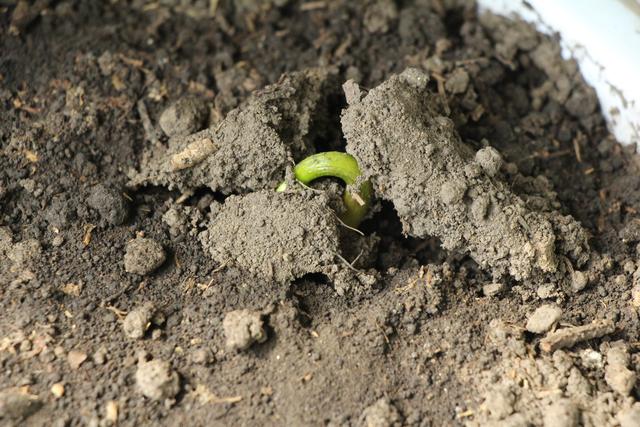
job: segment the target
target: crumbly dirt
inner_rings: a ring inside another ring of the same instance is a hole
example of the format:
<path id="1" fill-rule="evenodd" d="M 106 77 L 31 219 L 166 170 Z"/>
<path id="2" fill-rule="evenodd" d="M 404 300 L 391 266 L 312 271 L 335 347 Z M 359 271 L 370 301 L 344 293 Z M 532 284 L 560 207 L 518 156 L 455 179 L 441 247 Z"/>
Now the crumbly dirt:
<path id="1" fill-rule="evenodd" d="M 556 426 L 617 426 L 627 411 L 633 410 L 635 399 L 630 393 L 636 382 L 636 373 L 626 368 L 630 360 L 628 345 L 619 341 L 601 344 L 600 349 L 585 348 L 580 352 L 557 350 L 552 356 L 528 357 L 522 331 L 507 325 L 494 323 L 489 345 L 502 353 L 501 361 L 497 365 L 478 374 L 474 380 L 483 395 L 483 402 L 473 420 L 467 422 L 467 426 L 510 426 L 533 425 Z"/>
<path id="2" fill-rule="evenodd" d="M 366 1 L 222 0 L 100 2 L 63 0 L 0 1 L 0 420 L 1 426 L 218 425 L 437 426 L 442 425 L 635 426 L 640 412 L 637 387 L 640 295 L 640 160 L 633 146 L 622 147 L 608 133 L 593 90 L 584 84 L 574 61 L 562 61 L 558 43 L 527 25 L 488 14 L 479 16 L 473 2 L 461 0 Z M 337 221 L 341 186 L 327 178 L 306 189 L 291 182 L 291 166 L 309 154 L 329 150 L 351 151 L 375 182 L 377 199 L 359 234 Z M 135 256 L 136 272 L 128 272 L 124 262 L 129 243 L 148 238 L 155 261 Z M 416 88 L 401 77 L 407 68 L 422 76 Z M 417 148 L 440 144 L 449 151 L 425 156 Z M 233 312 L 249 314 L 225 328 L 225 316 Z M 230 330 L 244 332 L 238 345 L 227 346 Z M 291 183 L 286 193 L 272 191 L 282 179 Z M 552 306 L 553 320 L 539 317 Z M 517 211 L 527 220 L 511 222 Z M 490 194 L 490 203 L 473 201 Z"/>
<path id="3" fill-rule="evenodd" d="M 204 246 L 210 249 L 212 257 L 221 264 L 231 263 L 259 277 L 285 284 L 308 273 L 321 272 L 324 266 L 332 264 L 335 254 L 339 252 L 338 224 L 335 217 L 322 198 L 308 198 L 271 191 L 253 193 L 245 196 L 233 196 L 228 198 L 218 212 L 214 212 L 214 217 L 208 230 L 202 233 L 201 238 Z"/>
<path id="4" fill-rule="evenodd" d="M 282 76 L 279 82 L 259 91 L 239 107 L 227 113 L 222 122 L 201 132 L 184 135 L 172 129 L 190 128 L 195 131 L 203 129 L 193 123 L 193 114 L 178 114 L 172 113 L 181 103 L 177 103 L 169 107 L 169 114 L 181 120 L 169 126 L 160 122 L 162 129 L 170 128 L 168 146 L 158 144 L 144 153 L 140 173 L 131 173 L 131 187 L 146 184 L 161 185 L 170 189 L 177 188 L 184 191 L 205 187 L 227 194 L 273 188 L 284 178 L 284 171 L 295 161 L 302 159 L 315 151 L 312 141 L 317 129 L 322 129 L 326 124 L 322 121 L 328 111 L 327 98 L 336 91 L 335 83 L 331 88 L 331 73 L 324 69 L 311 69 Z M 161 118 L 168 115 L 166 110 Z"/>
<path id="5" fill-rule="evenodd" d="M 467 253 L 483 268 L 490 269 L 497 278 L 507 273 L 519 280 L 526 280 L 536 273 L 557 273 L 563 258 L 570 258 L 579 267 L 587 261 L 589 254 L 586 231 L 572 218 L 552 219 L 559 212 L 539 213 L 527 207 L 525 201 L 512 192 L 507 183 L 499 174 L 502 163 L 501 155 L 491 147 L 485 147 L 475 152 L 461 141 L 451 120 L 438 111 L 442 100 L 427 90 L 429 75 L 417 69 L 410 68 L 373 89 L 362 99 L 351 99 L 342 119 L 348 152 L 356 157 L 363 172 L 363 179 L 371 179 L 378 196 L 392 203 L 402 223 L 404 233 L 419 238 L 438 237 L 445 249 Z M 553 224 L 561 222 L 565 226 L 554 230 Z"/>

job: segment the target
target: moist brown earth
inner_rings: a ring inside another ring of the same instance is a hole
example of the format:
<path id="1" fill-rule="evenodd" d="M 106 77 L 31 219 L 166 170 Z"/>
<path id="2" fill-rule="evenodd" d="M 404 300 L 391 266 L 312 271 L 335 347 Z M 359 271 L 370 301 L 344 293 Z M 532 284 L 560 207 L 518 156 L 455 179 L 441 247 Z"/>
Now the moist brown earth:
<path id="1" fill-rule="evenodd" d="M 287 425 L 384 426 L 475 425 L 636 426 L 640 411 L 637 382 L 640 294 L 640 177 L 635 146 L 621 146 L 608 133 L 593 90 L 585 84 L 574 62 L 562 60 L 558 43 L 525 24 L 478 12 L 469 1 L 161 1 L 104 2 L 0 0 L 0 425 Z M 373 208 L 358 232 L 342 225 L 335 214 L 341 189 L 329 179 L 307 189 L 292 183 L 291 166 L 309 154 L 329 150 L 349 151 L 357 157 L 377 190 Z M 449 154 L 412 155 L 433 140 Z M 399 83 L 406 70 L 422 77 L 413 91 Z M 512 212 L 537 220 L 492 222 L 495 215 L 513 219 Z M 290 183 L 286 193 L 270 192 L 283 179 Z"/>

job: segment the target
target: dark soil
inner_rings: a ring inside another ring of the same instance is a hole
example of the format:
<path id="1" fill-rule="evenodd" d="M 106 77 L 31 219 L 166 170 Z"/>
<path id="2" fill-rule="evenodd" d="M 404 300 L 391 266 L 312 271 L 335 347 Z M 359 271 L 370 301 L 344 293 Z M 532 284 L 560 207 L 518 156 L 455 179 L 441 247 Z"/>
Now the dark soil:
<path id="1" fill-rule="evenodd" d="M 477 13 L 473 2 L 432 0 L 400 1 L 103 1 L 0 1 L 0 425 L 240 425 L 425 426 L 454 425 L 637 426 L 640 415 L 637 384 L 640 294 L 640 160 L 633 147 L 619 145 L 608 133 L 593 90 L 584 83 L 574 62 L 562 60 L 557 42 L 522 23 Z M 327 179 L 311 190 L 293 184 L 290 166 L 313 152 L 347 150 L 356 157 L 377 191 L 373 209 L 358 233 L 338 221 L 340 186 Z M 285 194 L 270 191 L 284 178 L 291 184 Z"/>

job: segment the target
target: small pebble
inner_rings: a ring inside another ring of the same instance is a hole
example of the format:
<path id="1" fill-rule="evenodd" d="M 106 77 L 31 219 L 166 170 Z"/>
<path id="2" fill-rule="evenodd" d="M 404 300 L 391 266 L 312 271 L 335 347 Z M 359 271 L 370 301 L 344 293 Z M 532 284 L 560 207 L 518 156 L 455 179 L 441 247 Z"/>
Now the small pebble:
<path id="1" fill-rule="evenodd" d="M 347 104 L 352 104 L 360 101 L 362 96 L 362 92 L 359 85 L 355 81 L 351 80 L 347 80 L 342 86 L 343 92 L 344 92 Z"/>
<path id="2" fill-rule="evenodd" d="M 117 423 L 118 419 L 118 413 L 119 411 L 117 402 L 111 400 L 106 403 L 105 408 L 105 418 L 109 423 L 113 424 Z"/>
<path id="3" fill-rule="evenodd" d="M 538 334 L 546 333 L 559 319 L 562 315 L 562 309 L 554 305 L 549 304 L 545 304 L 536 309 L 529 317 L 526 324 L 527 331 Z"/>
<path id="4" fill-rule="evenodd" d="M 58 345 L 54 347 L 53 352 L 55 356 L 59 358 L 63 357 L 66 353 L 64 348 L 62 346 Z"/>
<path id="5" fill-rule="evenodd" d="M 51 392 L 54 396 L 56 398 L 60 398 L 64 395 L 65 391 L 65 386 L 61 383 L 54 383 L 51 388 Z"/>
<path id="6" fill-rule="evenodd" d="M 583 272 L 579 271 L 574 271 L 572 274 L 572 288 L 573 292 L 577 293 L 581 291 L 586 287 L 588 283 L 588 279 L 587 275 Z"/>
<path id="7" fill-rule="evenodd" d="M 93 354 L 93 359 L 96 364 L 100 365 L 105 363 L 107 359 L 107 350 L 105 347 L 101 347 Z"/>
<path id="8" fill-rule="evenodd" d="M 125 272 L 143 275 L 151 273 L 162 265 L 166 259 L 166 254 L 161 244 L 150 238 L 139 237 L 132 240 L 127 243 L 124 258 Z"/>
<path id="9" fill-rule="evenodd" d="M 61 246 L 64 242 L 64 238 L 62 235 L 58 234 L 52 239 L 52 246 L 57 247 Z"/>
<path id="10" fill-rule="evenodd" d="M 87 354 L 79 351 L 73 350 L 68 353 L 67 358 L 69 364 L 72 370 L 73 369 L 78 369 L 83 362 L 87 359 Z"/>
<path id="11" fill-rule="evenodd" d="M 637 283 L 632 287 L 631 292 L 631 302 L 633 307 L 639 310 L 640 306 L 640 283 Z"/>
<path id="12" fill-rule="evenodd" d="M 502 292 L 504 288 L 504 284 L 502 283 L 490 283 L 492 284 L 487 284 L 482 287 L 483 293 L 485 296 L 490 297 L 497 295 Z"/>

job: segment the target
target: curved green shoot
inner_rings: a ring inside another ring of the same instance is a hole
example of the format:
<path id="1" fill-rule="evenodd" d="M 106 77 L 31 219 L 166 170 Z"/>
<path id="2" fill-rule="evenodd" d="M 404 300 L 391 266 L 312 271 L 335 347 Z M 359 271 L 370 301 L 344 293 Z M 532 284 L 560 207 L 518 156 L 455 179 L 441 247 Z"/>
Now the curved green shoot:
<path id="1" fill-rule="evenodd" d="M 320 153 L 305 158 L 294 167 L 294 174 L 297 180 L 306 185 L 321 177 L 336 177 L 340 179 L 347 185 L 354 185 L 361 173 L 360 169 L 355 158 L 347 153 L 333 151 Z M 357 227 L 364 218 L 369 209 L 373 191 L 371 183 L 367 180 L 360 185 L 357 194 L 346 190 L 343 195 L 343 200 L 346 210 L 339 218 L 350 227 Z M 284 191 L 288 186 L 283 182 L 277 187 L 276 191 Z"/>

